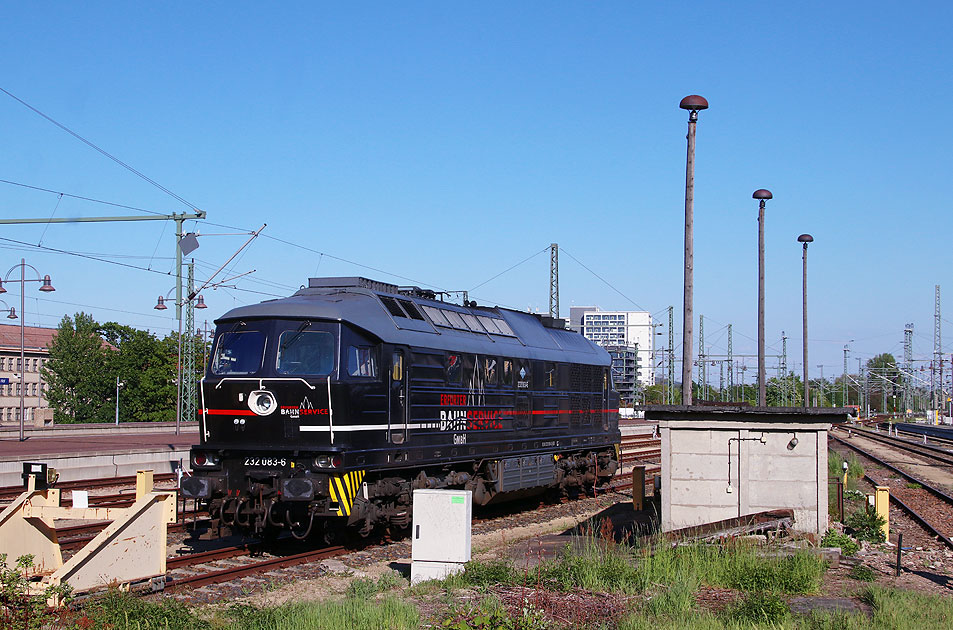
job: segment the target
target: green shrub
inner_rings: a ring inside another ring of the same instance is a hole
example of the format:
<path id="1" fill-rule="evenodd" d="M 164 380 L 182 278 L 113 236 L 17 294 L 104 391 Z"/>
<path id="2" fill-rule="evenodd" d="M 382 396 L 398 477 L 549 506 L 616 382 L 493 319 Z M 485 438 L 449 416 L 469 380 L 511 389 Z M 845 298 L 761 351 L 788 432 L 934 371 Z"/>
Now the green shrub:
<path id="1" fill-rule="evenodd" d="M 880 543 L 885 541 L 883 529 L 885 523 L 885 519 L 875 512 L 862 509 L 850 514 L 845 520 L 845 527 L 850 530 L 858 541 L 863 540 L 876 543 Z"/>
<path id="2" fill-rule="evenodd" d="M 855 490 L 846 490 L 844 494 L 845 501 L 866 501 L 866 497 L 864 493 L 858 490 L 854 489 Z"/>
<path id="3" fill-rule="evenodd" d="M 867 582 L 872 582 L 876 581 L 876 575 L 872 569 L 862 564 L 858 564 L 851 569 L 848 574 L 849 577 L 855 580 Z"/>
<path id="4" fill-rule="evenodd" d="M 738 603 L 726 609 L 725 616 L 728 620 L 742 623 L 755 624 L 780 624 L 791 614 L 785 601 L 776 593 L 769 591 L 763 592 L 755 592 L 746 594 Z"/>
<path id="5" fill-rule="evenodd" d="M 7 554 L 0 554 L 0 628 L 16 628 L 26 630 L 45 628 L 56 625 L 61 612 L 47 608 L 48 599 L 57 599 L 63 602 L 70 601 L 70 590 L 68 586 L 48 587 L 39 595 L 30 594 L 30 582 L 26 576 L 34 566 L 34 555 L 20 555 L 12 568 L 6 568 Z"/>
<path id="6" fill-rule="evenodd" d="M 511 614 L 497 602 L 495 606 L 484 606 L 452 611 L 441 621 L 439 627 L 451 630 L 544 630 L 553 626 L 542 612 L 536 609 L 528 602 L 515 614 Z"/>
<path id="7" fill-rule="evenodd" d="M 828 529 L 820 543 L 821 547 L 837 547 L 841 549 L 842 553 L 846 556 L 853 556 L 859 550 L 859 546 L 855 541 L 845 534 L 839 533 L 832 529 Z"/>

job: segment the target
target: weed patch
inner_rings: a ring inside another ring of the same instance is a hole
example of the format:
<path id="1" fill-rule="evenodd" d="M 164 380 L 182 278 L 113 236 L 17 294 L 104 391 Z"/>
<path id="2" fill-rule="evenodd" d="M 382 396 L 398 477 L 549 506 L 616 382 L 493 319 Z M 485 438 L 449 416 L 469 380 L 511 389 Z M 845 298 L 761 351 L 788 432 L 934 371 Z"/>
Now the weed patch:
<path id="1" fill-rule="evenodd" d="M 867 582 L 872 582 L 876 581 L 876 575 L 870 567 L 860 564 L 855 566 L 849 571 L 848 576 L 855 580 Z"/>
<path id="2" fill-rule="evenodd" d="M 853 556 L 859 550 L 859 546 L 855 541 L 845 534 L 839 533 L 832 529 L 828 529 L 820 543 L 821 547 L 835 547 L 840 548 L 842 553 L 846 556 Z"/>
<path id="3" fill-rule="evenodd" d="M 756 592 L 747 594 L 741 601 L 725 610 L 723 614 L 728 621 L 751 624 L 769 624 L 774 625 L 779 624 L 790 616 L 790 611 L 786 603 L 776 592 Z"/>
<path id="4" fill-rule="evenodd" d="M 875 543 L 880 543 L 885 541 L 885 537 L 882 529 L 885 524 L 884 518 L 875 512 L 868 511 L 865 509 L 861 509 L 850 514 L 845 520 L 845 527 L 851 531 L 857 540 L 864 540 Z"/>

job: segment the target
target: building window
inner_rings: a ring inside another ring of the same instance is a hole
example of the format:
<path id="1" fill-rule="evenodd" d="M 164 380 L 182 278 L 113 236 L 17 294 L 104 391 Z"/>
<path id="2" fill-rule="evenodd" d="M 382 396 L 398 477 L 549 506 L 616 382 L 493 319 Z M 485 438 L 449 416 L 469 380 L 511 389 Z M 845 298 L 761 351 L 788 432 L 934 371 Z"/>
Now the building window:
<path id="1" fill-rule="evenodd" d="M 31 388 L 31 395 L 35 396 L 37 393 L 37 383 L 32 383 Z"/>
<path id="2" fill-rule="evenodd" d="M 21 392 L 21 383 L 18 382 L 16 385 L 16 395 L 19 396 Z"/>
<path id="3" fill-rule="evenodd" d="M 21 360 L 22 359 L 18 358 L 16 360 L 16 371 L 21 371 Z"/>
<path id="4" fill-rule="evenodd" d="M 38 369 L 38 359 L 34 358 L 32 362 L 32 371 L 36 372 Z"/>

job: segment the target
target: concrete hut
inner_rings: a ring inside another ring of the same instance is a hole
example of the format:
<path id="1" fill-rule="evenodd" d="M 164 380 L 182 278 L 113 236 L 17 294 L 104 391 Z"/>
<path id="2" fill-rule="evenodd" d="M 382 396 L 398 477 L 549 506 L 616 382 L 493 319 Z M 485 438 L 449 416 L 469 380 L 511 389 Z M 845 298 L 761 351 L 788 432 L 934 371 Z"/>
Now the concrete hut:
<path id="1" fill-rule="evenodd" d="M 793 509 L 795 518 L 794 530 L 822 535 L 828 526 L 828 476 L 827 435 L 832 425 L 848 420 L 848 408 L 816 408 L 713 406 L 694 406 L 651 406 L 646 409 L 646 420 L 658 422 L 662 440 L 661 463 L 661 525 L 664 532 L 777 509 Z"/>

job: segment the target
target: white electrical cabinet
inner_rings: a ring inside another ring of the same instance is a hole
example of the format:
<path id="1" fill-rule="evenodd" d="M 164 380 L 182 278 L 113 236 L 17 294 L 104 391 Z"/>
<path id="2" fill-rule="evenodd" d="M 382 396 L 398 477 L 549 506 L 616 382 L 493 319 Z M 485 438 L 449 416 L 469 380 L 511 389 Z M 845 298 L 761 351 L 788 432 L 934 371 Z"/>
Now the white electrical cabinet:
<path id="1" fill-rule="evenodd" d="M 463 565 L 471 559 L 471 537 L 472 493 L 464 490 L 430 490 L 418 489 L 413 492 L 412 558 L 411 584 L 432 579 L 441 579 L 463 570 Z"/>

